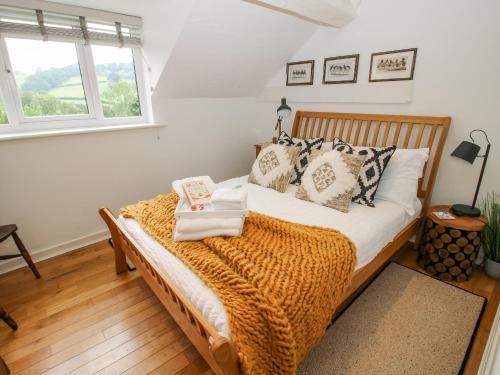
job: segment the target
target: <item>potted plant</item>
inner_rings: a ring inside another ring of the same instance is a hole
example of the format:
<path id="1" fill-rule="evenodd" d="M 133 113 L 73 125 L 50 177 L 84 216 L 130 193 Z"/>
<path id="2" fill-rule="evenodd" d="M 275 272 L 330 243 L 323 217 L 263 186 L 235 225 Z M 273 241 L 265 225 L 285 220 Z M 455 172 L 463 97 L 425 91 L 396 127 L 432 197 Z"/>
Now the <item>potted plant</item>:
<path id="1" fill-rule="evenodd" d="M 500 279 L 500 196 L 495 193 L 488 193 L 483 202 L 483 214 L 488 218 L 488 223 L 482 233 L 482 244 L 485 256 L 485 270 L 488 275 L 493 278 Z"/>

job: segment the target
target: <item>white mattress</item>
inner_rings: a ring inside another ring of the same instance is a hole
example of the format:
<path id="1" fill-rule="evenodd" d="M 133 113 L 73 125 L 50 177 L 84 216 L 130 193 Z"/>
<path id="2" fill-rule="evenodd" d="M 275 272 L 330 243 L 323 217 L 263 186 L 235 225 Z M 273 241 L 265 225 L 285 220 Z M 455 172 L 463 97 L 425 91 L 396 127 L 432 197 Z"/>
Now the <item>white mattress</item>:
<path id="1" fill-rule="evenodd" d="M 371 261 L 414 217 L 408 215 L 404 207 L 394 203 L 385 201 L 375 201 L 375 209 L 354 203 L 351 204 L 349 213 L 343 213 L 339 211 L 295 198 L 294 196 L 297 186 L 290 185 L 286 193 L 282 193 L 256 185 L 247 183 L 247 176 L 221 182 L 218 186 L 223 187 L 234 187 L 240 185 L 248 191 L 248 206 L 250 210 L 297 223 L 338 229 L 351 239 L 357 247 L 357 270 Z M 212 290 L 205 285 L 201 279 L 182 262 L 142 229 L 135 220 L 121 217 L 117 220 L 130 235 L 134 238 L 143 251 L 144 255 L 157 265 L 167 278 L 173 282 L 203 315 L 218 332 L 226 337 L 230 337 L 227 315 L 222 304 Z"/>

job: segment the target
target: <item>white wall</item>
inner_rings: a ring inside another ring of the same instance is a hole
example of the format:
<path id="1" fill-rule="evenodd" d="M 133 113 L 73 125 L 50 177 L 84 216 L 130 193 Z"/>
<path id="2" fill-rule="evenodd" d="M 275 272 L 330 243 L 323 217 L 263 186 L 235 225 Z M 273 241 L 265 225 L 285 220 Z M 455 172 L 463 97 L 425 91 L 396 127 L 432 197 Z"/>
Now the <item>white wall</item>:
<path id="1" fill-rule="evenodd" d="M 500 191 L 500 180 L 497 172 L 500 168 L 500 121 L 499 117 L 500 99 L 500 24 L 497 19 L 500 12 L 500 2 L 492 0 L 478 2 L 467 0 L 363 0 L 358 10 L 358 17 L 345 28 L 337 29 L 322 27 L 310 39 L 290 60 L 315 59 L 315 82 L 312 88 L 330 90 L 333 98 L 341 97 L 343 91 L 352 96 L 350 85 L 322 85 L 323 58 L 356 53 L 361 53 L 357 88 L 364 95 L 366 85 L 379 85 L 381 89 L 380 95 L 384 95 L 383 86 L 393 89 L 390 83 L 367 83 L 371 52 L 417 47 L 418 52 L 410 104 L 350 103 L 335 102 L 329 103 L 291 103 L 292 108 L 303 110 L 427 115 L 452 115 L 452 124 L 446 145 L 433 197 L 434 203 L 470 202 L 473 197 L 481 160 L 472 166 L 448 155 L 459 142 L 467 138 L 471 129 L 480 128 L 486 130 L 493 145 L 481 192 Z M 261 102 L 258 106 L 261 139 L 269 138 L 272 134 L 277 103 Z M 285 87 L 286 78 L 284 68 L 269 83 L 267 89 L 282 87 L 275 92 L 279 95 L 294 95 L 298 87 Z M 292 126 L 289 119 L 288 130 Z"/>
<path id="2" fill-rule="evenodd" d="M 500 310 L 500 306 L 497 310 L 483 354 L 481 364 L 478 370 L 477 375 L 495 375 L 500 374 Z"/>
<path id="3" fill-rule="evenodd" d="M 106 236 L 103 223 L 97 213 L 98 207 L 107 206 L 117 213 L 119 208 L 142 199 L 169 192 L 174 179 L 193 175 L 208 174 L 218 181 L 247 173 L 255 154 L 252 146 L 257 140 L 255 125 L 255 98 L 169 100 L 156 97 L 153 102 L 157 122 L 169 125 L 163 128 L 106 132 L 0 142 L 0 223 L 16 223 L 19 227 L 19 234 L 36 259 L 94 242 Z M 0 253 L 4 254 L 15 248 L 11 240 L 0 244 Z M 2 263 L 0 272 L 23 263 L 14 261 Z"/>

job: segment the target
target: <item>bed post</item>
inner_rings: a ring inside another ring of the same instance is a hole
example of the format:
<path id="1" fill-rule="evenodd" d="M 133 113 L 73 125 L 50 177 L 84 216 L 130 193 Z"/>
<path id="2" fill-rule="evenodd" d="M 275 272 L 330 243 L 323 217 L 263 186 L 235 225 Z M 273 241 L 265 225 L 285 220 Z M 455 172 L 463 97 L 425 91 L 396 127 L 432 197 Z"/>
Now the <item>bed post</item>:
<path id="1" fill-rule="evenodd" d="M 114 253 L 115 257 L 115 269 L 117 274 L 125 273 L 127 270 L 126 256 L 121 247 L 121 241 L 119 236 L 118 231 L 114 217 L 109 209 L 105 208 L 99 209 L 99 213 L 102 218 L 105 222 L 110 232 L 113 244 Z"/>
<path id="2" fill-rule="evenodd" d="M 294 137 L 300 138 L 298 132 L 299 134 L 299 130 L 302 112 L 301 111 L 297 111 L 295 115 L 294 121 L 293 123 L 292 132 L 291 136 Z"/>
<path id="3" fill-rule="evenodd" d="M 231 342 L 224 337 L 218 335 L 210 345 L 210 349 L 213 357 L 222 371 L 224 375 L 237 375 L 241 374 L 239 367 L 239 359 L 234 346 Z"/>

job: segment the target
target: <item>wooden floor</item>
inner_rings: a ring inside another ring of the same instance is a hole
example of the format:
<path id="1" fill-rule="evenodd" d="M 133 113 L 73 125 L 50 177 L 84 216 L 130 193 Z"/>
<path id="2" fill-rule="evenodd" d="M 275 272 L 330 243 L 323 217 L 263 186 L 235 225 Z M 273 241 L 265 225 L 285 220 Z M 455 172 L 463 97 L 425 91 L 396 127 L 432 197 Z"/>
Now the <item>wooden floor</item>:
<path id="1" fill-rule="evenodd" d="M 38 263 L 43 279 L 35 280 L 28 267 L 0 276 L 0 303 L 16 320 L 20 327 L 15 333 L 0 321 L 0 355 L 7 363 L 14 374 L 120 374 L 213 374 L 152 293 L 137 272 L 117 276 L 114 272 L 113 254 L 106 241 L 86 248 Z M 479 272 L 468 282 L 459 286 L 490 299 L 471 353 L 466 374 L 476 374 L 500 296 L 500 284 Z M 397 262 L 415 268 L 415 252 L 405 251 Z"/>
<path id="2" fill-rule="evenodd" d="M 43 278 L 38 282 L 27 268 L 0 276 L 0 303 L 18 323 L 19 328 L 15 333 L 0 321 L 0 355 L 10 368 L 13 374 L 117 374 L 121 373 L 132 374 L 211 374 L 205 362 L 198 354 L 136 271 L 118 277 L 114 271 L 113 253 L 107 241 L 36 264 Z"/>

